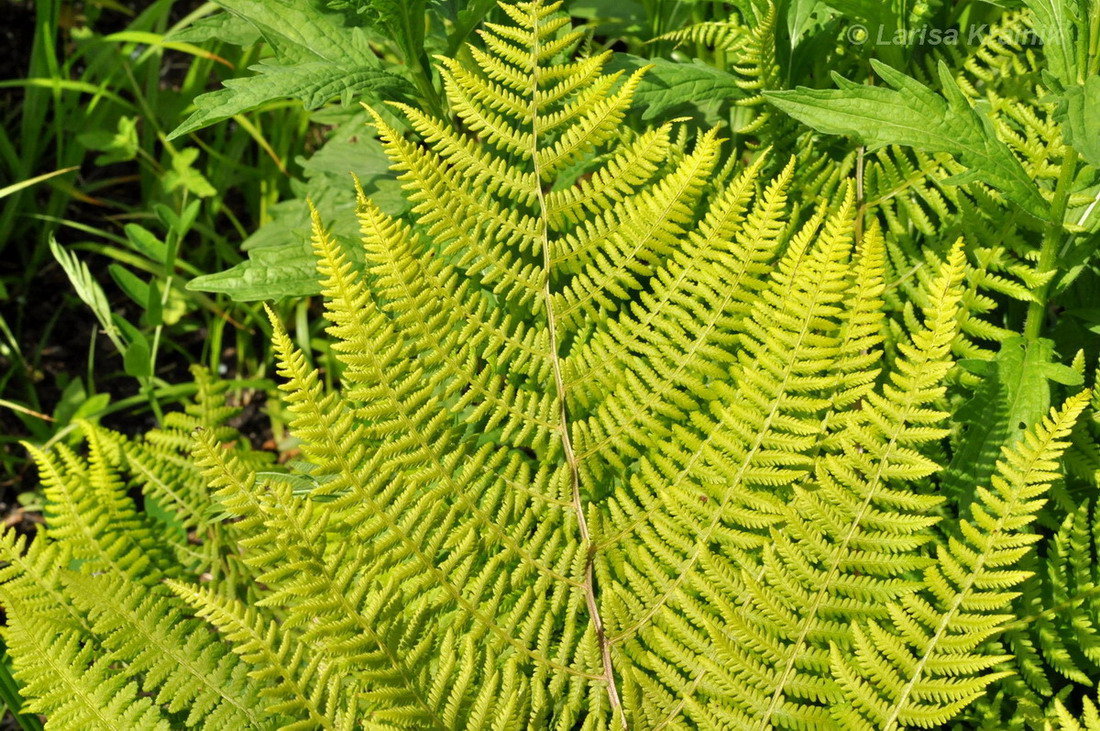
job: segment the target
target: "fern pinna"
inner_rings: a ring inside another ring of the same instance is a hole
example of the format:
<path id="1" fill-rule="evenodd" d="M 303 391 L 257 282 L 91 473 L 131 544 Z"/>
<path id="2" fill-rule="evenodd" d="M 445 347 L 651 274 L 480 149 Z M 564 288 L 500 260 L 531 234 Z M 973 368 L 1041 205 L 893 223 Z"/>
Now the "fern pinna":
<path id="1" fill-rule="evenodd" d="M 303 459 L 284 471 L 264 464 L 228 426 L 208 378 L 200 377 L 206 405 L 137 443 L 89 425 L 87 460 L 67 448 L 35 453 L 47 488 L 47 524 L 30 544 L 8 532 L 0 543 L 7 640 L 32 710 L 70 728 L 679 728 L 784 729 L 928 726 L 953 717 L 998 676 L 1002 655 L 987 646 L 1009 622 L 1002 609 L 1026 574 L 1008 569 L 1034 539 L 1028 529 L 1087 396 L 1073 397 L 1004 456 L 960 523 L 940 526 L 942 498 L 934 490 L 937 444 L 948 435 L 943 393 L 959 328 L 965 258 L 958 243 L 923 290 L 913 326 L 884 358 L 885 243 L 877 227 L 855 233 L 855 195 L 847 188 L 803 220 L 793 220 L 787 196 L 796 166 L 762 181 L 763 159 L 730 173 L 714 131 L 691 142 L 671 124 L 630 136 L 619 129 L 641 75 L 601 74 L 608 55 L 573 57 L 581 37 L 554 3 L 502 5 L 512 23 L 486 26 L 471 66 L 443 58 L 445 88 L 457 125 L 399 106 L 419 144 L 375 115 L 375 124 L 412 205 L 411 222 L 386 215 L 360 191 L 363 268 L 316 220 L 313 239 L 341 381 L 332 390 L 273 318 L 280 373 Z M 172 517 L 167 523 L 137 508 L 127 491 L 127 477 Z M 179 436 L 195 426 L 192 460 L 180 459 Z"/>

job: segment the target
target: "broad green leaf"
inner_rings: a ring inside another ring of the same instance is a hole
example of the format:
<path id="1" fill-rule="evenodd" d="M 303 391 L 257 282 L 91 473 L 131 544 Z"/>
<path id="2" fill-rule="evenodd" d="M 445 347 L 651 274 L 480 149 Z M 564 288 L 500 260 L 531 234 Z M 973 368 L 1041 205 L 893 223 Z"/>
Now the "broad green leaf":
<path id="1" fill-rule="evenodd" d="M 494 0 L 471 0 L 458 11 L 447 39 L 447 55 L 453 56 L 467 39 L 472 31 L 481 23 L 497 4 Z"/>
<path id="2" fill-rule="evenodd" d="M 165 38 L 170 41 L 189 42 L 194 43 L 215 40 L 242 47 L 251 46 L 260 40 L 260 33 L 256 27 L 246 19 L 228 12 L 218 12 L 194 22 L 189 26 L 170 33 Z"/>
<path id="3" fill-rule="evenodd" d="M 300 100 L 307 109 L 316 109 L 332 99 L 340 99 L 345 106 L 355 100 L 372 101 L 406 99 L 413 95 L 413 88 L 407 80 L 395 74 L 378 68 L 319 61 L 290 66 L 265 63 L 251 67 L 257 72 L 256 76 L 225 81 L 225 89 L 202 95 L 196 99 L 196 110 L 178 127 L 171 133 L 170 138 L 175 138 L 249 110 L 255 109 L 275 99 L 290 98 Z"/>
<path id="4" fill-rule="evenodd" d="M 586 20 L 593 26 L 598 28 L 602 34 L 610 35 L 620 33 L 634 33 L 639 31 L 646 21 L 646 11 L 642 4 L 633 0 L 573 0 L 568 5 L 568 11 L 573 17 Z"/>
<path id="5" fill-rule="evenodd" d="M 787 7 L 786 18 L 787 31 L 790 39 L 790 45 L 792 49 L 798 46 L 802 39 L 814 29 L 818 27 L 826 20 L 837 13 L 832 9 L 837 7 L 837 2 L 824 2 L 820 0 L 792 0 Z"/>
<path id="6" fill-rule="evenodd" d="M 115 131 L 111 132 L 104 129 L 99 129 L 83 133 L 77 136 L 78 141 L 88 149 L 98 151 L 102 153 L 96 157 L 95 164 L 101 166 L 131 160 L 138 154 L 137 118 L 124 116 L 119 118 Z"/>
<path id="7" fill-rule="evenodd" d="M 200 201 L 192 200 L 182 211 L 178 213 L 167 205 L 160 203 L 153 205 L 154 211 L 164 227 L 180 238 L 186 235 L 194 224 L 200 207 Z"/>
<path id="8" fill-rule="evenodd" d="M 131 223 L 124 226 L 124 231 L 128 240 L 133 248 L 150 260 L 161 264 L 165 263 L 168 251 L 167 245 L 159 239 L 150 231 L 137 223 Z"/>
<path id="9" fill-rule="evenodd" d="M 402 99 L 415 95 L 411 83 L 399 74 L 383 69 L 363 30 L 344 26 L 340 14 L 324 13 L 314 4 L 287 0 L 221 0 L 219 4 L 235 16 L 254 27 L 275 52 L 275 58 L 253 67 L 256 76 L 226 81 L 224 89 L 197 97 L 195 112 L 170 134 L 171 139 L 277 99 L 291 98 L 300 100 L 309 109 L 314 109 L 335 98 L 348 103 L 354 98 L 369 101 Z"/>
<path id="10" fill-rule="evenodd" d="M 321 11 L 318 4 L 296 0 L 219 0 L 218 4 L 231 13 L 247 21 L 254 26 L 282 60 L 323 60 L 333 65 L 378 65 L 375 56 L 361 31 L 344 27 L 340 15 Z"/>
<path id="11" fill-rule="evenodd" d="M 1080 22 L 1085 11 L 1081 0 L 1023 0 L 1023 4 L 1032 11 L 1033 27 L 1043 42 L 1043 53 L 1050 72 L 1065 88 L 1078 82 L 1078 64 L 1077 43 L 1088 43 L 1082 36 Z"/>
<path id="12" fill-rule="evenodd" d="M 133 377 L 141 379 L 151 376 L 150 348 L 146 338 L 138 332 L 138 336 L 133 338 L 126 350 L 123 357 L 124 369 L 127 374 Z"/>
<path id="13" fill-rule="evenodd" d="M 83 381 L 80 377 L 75 377 L 64 387 L 52 414 L 56 427 L 60 428 L 70 423 L 81 404 L 87 400 L 87 396 Z"/>
<path id="14" fill-rule="evenodd" d="M 213 274 L 197 277 L 188 283 L 187 289 L 226 294 L 238 301 L 250 301 L 316 294 L 320 289 L 317 280 L 316 259 L 307 241 L 264 247 L 251 250 L 249 259 L 227 270 Z"/>
<path id="15" fill-rule="evenodd" d="M 72 420 L 83 419 L 93 419 L 99 416 L 100 412 L 110 404 L 111 395 L 108 393 L 98 393 L 83 400 L 72 415 Z"/>
<path id="16" fill-rule="evenodd" d="M 276 204 L 271 210 L 273 219 L 261 227 L 242 244 L 242 249 L 248 252 L 249 259 L 227 270 L 193 278 L 186 287 L 191 290 L 224 293 L 239 301 L 319 294 L 314 257 L 307 243 L 310 236 L 309 211 L 304 199 L 309 199 L 321 214 L 322 220 L 335 236 L 344 241 L 356 241 L 359 235 L 354 215 L 355 201 L 350 175 L 355 174 L 372 200 L 387 213 L 398 215 L 407 209 L 407 200 L 401 195 L 400 184 L 389 170 L 388 160 L 377 139 L 369 135 L 360 114 L 333 134 L 332 139 L 307 160 L 299 160 L 308 182 L 296 186 L 297 197 Z M 353 260 L 360 255 L 361 247 L 347 247 Z"/>
<path id="17" fill-rule="evenodd" d="M 811 89 L 803 87 L 788 91 L 769 91 L 764 94 L 774 106 L 823 133 L 852 136 L 872 148 L 894 144 L 909 146 L 928 152 L 948 152 L 969 168 L 970 174 L 995 188 L 1031 215 L 1044 220 L 1049 214 L 1049 208 L 1035 184 L 1008 147 L 995 137 L 990 125 L 969 104 L 942 63 L 939 70 L 944 91 L 943 95 L 880 62 L 872 61 L 875 70 L 892 88 L 862 85 L 837 77 L 838 89 Z"/>
<path id="18" fill-rule="evenodd" d="M 120 264 L 111 264 L 108 268 L 110 275 L 128 297 L 140 306 L 145 307 L 149 296 L 149 284 Z"/>
<path id="19" fill-rule="evenodd" d="M 1063 103 L 1060 108 L 1058 116 L 1066 142 L 1075 148 L 1082 158 L 1093 166 L 1100 167 L 1100 76 L 1093 76 L 1088 78 L 1084 84 L 1078 84 L 1068 87 L 1063 95 Z"/>
<path id="20" fill-rule="evenodd" d="M 642 67 L 649 67 L 634 95 L 634 107 L 643 110 L 642 116 L 643 120 L 650 120 L 666 112 L 687 105 L 700 110 L 704 117 L 716 121 L 714 113 L 722 102 L 735 100 L 744 97 L 745 93 L 737 84 L 737 78 L 731 74 L 698 61 L 691 63 L 679 63 L 663 59 L 646 59 L 626 54 L 618 54 L 608 65 L 609 70 L 623 69 L 629 72 Z"/>

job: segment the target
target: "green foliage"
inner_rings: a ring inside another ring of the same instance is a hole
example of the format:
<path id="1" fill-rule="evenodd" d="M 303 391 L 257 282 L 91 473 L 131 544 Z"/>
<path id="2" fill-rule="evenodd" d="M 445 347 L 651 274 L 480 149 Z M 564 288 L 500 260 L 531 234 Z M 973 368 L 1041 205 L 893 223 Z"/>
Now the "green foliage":
<path id="1" fill-rule="evenodd" d="M 873 148 L 889 144 L 907 145 L 927 152 L 948 152 L 966 166 L 971 175 L 1001 191 L 1008 199 L 1036 217 L 1043 217 L 1045 203 L 1028 174 L 1006 145 L 999 140 L 970 105 L 943 63 L 939 67 L 943 96 L 881 63 L 873 62 L 874 69 L 893 89 L 857 85 L 838 78 L 841 88 L 836 90 L 801 90 L 769 93 L 767 98 L 781 110 L 825 133 L 851 135 Z"/>
<path id="2" fill-rule="evenodd" d="M 196 99 L 196 110 L 170 134 L 170 138 L 180 136 L 272 101 L 288 97 L 301 100 L 307 109 L 317 109 L 332 98 L 342 98 L 346 104 L 354 98 L 373 100 L 394 98 L 405 93 L 408 82 L 381 66 L 379 58 L 368 47 L 366 38 L 358 29 L 342 27 L 331 15 L 319 12 L 309 4 L 288 2 L 256 2 L 252 0 L 230 0 L 221 4 L 229 12 L 253 25 L 276 52 L 275 60 L 253 67 L 256 75 L 227 82 L 225 89 L 206 94 Z"/>
<path id="3" fill-rule="evenodd" d="M 439 60 L 438 77 L 410 70 L 412 84 L 441 83 L 438 105 L 398 102 L 366 111 L 406 203 L 390 206 L 378 179 L 362 179 L 352 194 L 354 237 L 320 204 L 309 209 L 310 250 L 324 304 L 331 368 L 320 368 L 269 307 L 282 393 L 300 455 L 278 467 L 233 429 L 226 385 L 195 369 L 197 399 L 139 438 L 80 422 L 87 449 L 30 447 L 45 486 L 45 524 L 31 543 L 9 530 L 0 536 L 0 596 L 9 620 L 4 632 L 29 709 L 63 728 L 681 728 L 794 729 L 935 727 L 994 728 L 1006 712 L 1015 727 L 1096 720 L 1090 685 L 1097 666 L 1095 539 L 1096 406 L 1082 389 L 1085 355 L 1064 366 L 1061 341 L 1043 337 L 1054 296 L 1070 296 L 1049 252 L 1073 248 L 1088 229 L 1064 226 L 1079 172 L 1051 103 L 997 96 L 1010 83 L 987 47 L 970 54 L 968 76 L 938 71 L 939 90 L 876 62 L 891 86 L 765 94 L 794 63 L 776 50 L 780 30 L 790 52 L 813 44 L 834 11 L 753 6 L 739 19 L 669 37 L 658 22 L 647 30 L 656 43 L 703 42 L 733 56 L 732 71 L 677 62 L 647 65 L 594 50 L 556 2 L 505 4 L 475 43 Z M 254 90 L 304 62 L 289 33 L 325 30 L 315 54 L 388 27 L 406 62 L 426 45 L 403 4 L 276 5 L 232 2 L 236 19 L 215 15 L 205 30 L 247 42 L 252 28 L 269 37 L 278 59 L 251 83 Z M 676 88 L 697 73 L 737 89 L 735 103 L 697 110 L 737 122 L 732 138 L 663 117 L 694 104 Z M 763 103 L 767 97 L 831 132 L 852 131 L 883 149 L 823 147 Z M 286 270 L 269 281 L 247 281 L 263 258 L 220 281 L 257 297 L 274 294 L 301 265 L 271 248 Z M 168 300 L 150 281 L 118 279 L 162 323 Z M 132 229 L 134 245 L 171 258 L 178 244 Z M 855 6 L 837 9 L 901 26 L 905 18 Z M 454 34 L 487 7 L 449 15 Z M 855 108 L 878 114 L 871 122 L 837 123 Z M 263 18 L 291 7 L 300 26 Z M 891 114 L 917 114 L 900 135 Z M 1087 256 L 1077 277 L 1094 282 Z"/>
<path id="4" fill-rule="evenodd" d="M 0 273 L 0 460 L 5 504 L 39 510 L 41 494 L 19 441 L 75 443 L 74 419 L 158 420 L 166 407 L 194 391 L 181 382 L 192 363 L 204 363 L 254 387 L 263 387 L 267 349 L 259 309 L 185 290 L 184 284 L 197 274 L 222 270 L 241 261 L 236 242 L 265 219 L 267 207 L 288 193 L 294 155 L 306 152 L 310 137 L 301 111 L 274 108 L 240 117 L 237 125 L 170 142 L 165 139 L 189 103 L 213 81 L 239 73 L 261 50 L 254 44 L 241 49 L 214 42 L 206 48 L 168 38 L 211 10 L 165 0 L 149 3 L 89 3 L 78 6 L 56 0 L 5 6 L 0 113 L 0 242 L 5 254 Z M 213 193 L 233 189 L 231 198 Z"/>

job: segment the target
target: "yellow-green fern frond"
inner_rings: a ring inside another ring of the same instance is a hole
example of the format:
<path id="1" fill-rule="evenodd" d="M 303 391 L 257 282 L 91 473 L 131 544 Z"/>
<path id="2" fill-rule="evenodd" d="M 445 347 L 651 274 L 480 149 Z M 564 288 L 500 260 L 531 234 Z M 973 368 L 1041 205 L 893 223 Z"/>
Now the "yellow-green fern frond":
<path id="1" fill-rule="evenodd" d="M 142 440 L 87 426 L 87 456 L 70 447 L 39 453 L 48 504 L 46 524 L 30 548 L 10 533 L 0 535 L 0 599 L 12 618 L 7 634 L 34 705 L 69 727 L 499 729 L 827 729 L 875 722 L 900 674 L 917 667 L 899 652 L 862 666 L 875 627 L 911 655 L 951 652 L 964 679 L 947 678 L 928 660 L 902 703 L 943 704 L 938 722 L 986 685 L 995 647 L 921 645 L 922 630 L 950 615 L 948 633 L 993 613 L 971 600 L 1009 599 L 1001 574 L 1051 473 L 1048 454 L 1027 474 L 1010 458 L 959 534 L 944 538 L 940 464 L 952 443 L 946 414 L 955 399 L 954 357 L 994 331 L 984 292 L 1012 296 L 1014 280 L 981 242 L 920 248 L 942 219 L 957 222 L 986 191 L 956 195 L 936 176 L 949 167 L 939 159 L 885 157 L 879 172 L 819 153 L 732 155 L 716 129 L 695 134 L 676 122 L 637 132 L 622 129 L 644 73 L 603 74 L 611 55 L 576 56 L 582 38 L 558 2 L 507 3 L 461 60 L 439 59 L 442 88 L 457 119 L 440 119 L 408 104 L 371 117 L 411 207 L 398 217 L 357 188 L 357 243 L 332 234 L 313 210 L 311 234 L 332 358 L 313 361 L 269 308 L 285 415 L 302 457 L 281 466 L 254 452 L 232 427 L 223 389 L 199 371 L 197 401 Z M 745 46 L 728 47 L 740 72 L 768 87 L 777 11 L 759 3 L 762 22 Z M 70 713 L 44 680 L 55 672 L 82 707 Z M 995 543 L 982 573 L 967 585 L 968 560 Z M 166 512 L 137 510 L 129 484 Z M 87 716 L 100 701 L 113 716 Z"/>
<path id="2" fill-rule="evenodd" d="M 957 332 L 956 319 L 964 258 L 959 245 L 937 279 L 936 297 L 926 311 L 923 325 L 916 331 L 880 387 L 865 393 L 858 416 L 852 415 L 803 480 L 796 481 L 780 527 L 773 527 L 758 568 L 742 568 L 741 577 L 731 576 L 726 588 L 731 615 L 714 623 L 734 714 L 746 728 L 805 728 L 828 723 L 828 706 L 842 695 L 829 672 L 829 645 L 847 647 L 853 642 L 844 619 L 884 617 L 886 604 L 912 593 L 919 586 L 908 576 L 927 563 L 919 548 L 930 539 L 939 497 L 916 493 L 910 485 L 935 471 L 937 466 L 920 453 L 921 446 L 947 434 L 941 426 L 947 415 L 935 407 L 943 392 L 942 381 L 951 365 L 950 349 Z"/>
<path id="3" fill-rule="evenodd" d="M 157 531 L 179 562 L 195 575 L 208 574 L 229 595 L 250 592 L 251 579 L 241 574 L 242 565 L 234 553 L 239 526 L 223 519 L 223 511 L 193 454 L 194 434 L 199 431 L 231 452 L 234 460 L 255 471 L 269 469 L 276 455 L 252 449 L 236 429 L 226 423 L 241 413 L 241 408 L 228 403 L 228 384 L 213 378 L 206 369 L 196 366 L 190 369 L 195 381 L 196 394 L 194 400 L 185 404 L 183 410 L 167 413 L 161 426 L 137 438 L 129 438 L 94 424 L 83 424 L 84 431 L 105 445 L 115 468 L 141 490 L 145 497 L 173 517 L 174 529 Z"/>
<path id="4" fill-rule="evenodd" d="M 128 496 L 117 472 L 109 467 L 103 452 L 103 443 L 90 430 L 89 439 L 93 455 L 91 462 L 85 466 L 69 448 L 58 446 L 55 457 L 30 444 L 26 445 L 38 465 L 45 490 L 49 528 L 47 534 L 51 540 L 68 544 L 72 560 L 79 561 L 85 572 L 104 571 L 128 578 L 140 576 L 151 582 L 176 571 Z"/>
<path id="5" fill-rule="evenodd" d="M 958 531 L 937 547 L 935 562 L 924 571 L 924 592 L 911 594 L 890 605 L 887 618 L 854 623 L 854 654 L 834 644 L 830 662 L 851 706 L 834 709 L 837 719 L 854 728 L 887 729 L 915 726 L 928 728 L 945 722 L 973 700 L 1001 674 L 990 670 L 1005 657 L 983 653 L 979 646 L 1002 629 L 1009 616 L 1005 612 L 1015 594 L 1013 590 L 1028 574 L 1013 567 L 1039 537 L 1026 530 L 1045 500 L 1044 495 L 1059 475 L 1058 460 L 1068 443 L 1067 437 L 1090 396 L 1085 391 L 1050 413 L 1024 440 L 1006 451 L 989 488 L 981 489 L 970 518 L 960 521 Z"/>
<path id="6" fill-rule="evenodd" d="M 245 676 L 247 668 L 232 655 L 227 646 L 206 630 L 202 623 L 184 616 L 176 601 L 161 590 L 143 594 L 135 584 L 108 575 L 96 576 L 72 575 L 65 580 L 77 607 L 86 612 L 116 677 L 135 680 L 169 714 L 186 712 L 185 725 L 211 729 L 240 728 L 265 728 L 276 720 L 262 711 L 257 687 Z"/>
<path id="7" fill-rule="evenodd" d="M 110 656 L 97 653 L 93 644 L 83 642 L 78 634 L 59 627 L 47 619 L 29 618 L 10 619 L 4 635 L 10 652 L 17 658 L 14 664 L 14 675 L 23 685 L 23 691 L 28 700 L 22 711 L 47 715 L 51 723 L 61 728 L 134 729 L 166 731 L 172 727 L 167 716 L 148 698 L 140 695 L 138 683 L 116 673 Z"/>
<path id="8" fill-rule="evenodd" d="M 91 632 L 85 616 L 72 605 L 62 582 L 62 575 L 72 562 L 70 543 L 45 540 L 30 541 L 10 528 L 0 533 L 0 560 L 5 564 L 0 570 L 0 597 L 8 614 L 17 613 L 29 616 L 49 616 L 52 622 L 64 624 L 74 630 Z"/>
<path id="9" fill-rule="evenodd" d="M 249 674 L 263 689 L 268 712 L 275 715 L 284 715 L 298 720 L 280 727 L 286 731 L 302 731 L 313 728 L 334 729 L 347 727 L 355 716 L 356 688 L 345 682 L 315 654 L 289 634 L 281 631 L 277 623 L 235 600 L 216 595 L 212 591 L 169 580 L 166 584 L 201 617 L 212 623 L 232 646 L 234 653 L 256 668 Z"/>

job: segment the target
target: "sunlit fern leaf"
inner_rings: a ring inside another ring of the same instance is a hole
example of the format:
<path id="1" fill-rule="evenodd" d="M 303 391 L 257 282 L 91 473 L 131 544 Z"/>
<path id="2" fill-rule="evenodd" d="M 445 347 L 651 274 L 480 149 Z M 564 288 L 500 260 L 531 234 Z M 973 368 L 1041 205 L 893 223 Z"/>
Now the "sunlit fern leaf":
<path id="1" fill-rule="evenodd" d="M 737 129 L 738 134 L 760 136 L 771 143 L 790 131 L 789 124 L 786 119 L 778 118 L 765 100 L 761 92 L 779 88 L 782 71 L 776 57 L 775 37 L 779 14 L 776 4 L 770 0 L 748 3 L 745 21 L 751 30 L 742 51 L 732 59 L 733 69 L 743 80 L 740 84 L 749 96 L 737 102 L 739 106 L 749 108 L 755 113 L 750 122 Z"/>
<path id="2" fill-rule="evenodd" d="M 847 647 L 853 642 L 845 619 L 883 617 L 886 604 L 910 593 L 916 588 L 908 575 L 926 563 L 918 548 L 928 541 L 940 498 L 913 492 L 908 484 L 935 471 L 937 466 L 919 453 L 921 445 L 942 437 L 945 414 L 934 406 L 943 393 L 942 380 L 951 365 L 950 347 L 957 334 L 956 319 L 963 266 L 962 248 L 958 246 L 941 272 L 923 322 L 881 386 L 865 394 L 859 415 L 852 414 L 803 479 L 797 481 L 779 527 L 773 527 L 759 565 L 732 574 L 726 590 L 733 611 L 714 621 L 730 700 L 746 728 L 805 728 L 828 723 L 828 705 L 838 700 L 842 691 L 829 674 L 829 646 Z"/>
<path id="3" fill-rule="evenodd" d="M 77 631 L 91 631 L 86 618 L 81 611 L 72 606 L 71 599 L 66 595 L 61 575 L 71 562 L 70 543 L 42 540 L 30 541 L 10 529 L 0 533 L 0 559 L 6 565 L 0 569 L 0 593 L 7 615 L 17 613 L 42 617 L 49 616 L 52 622 Z"/>
<path id="4" fill-rule="evenodd" d="M 967 243 L 969 269 L 967 273 L 968 291 L 960 314 L 963 336 L 956 343 L 956 351 L 961 357 L 987 359 L 993 356 L 997 343 L 1012 333 L 1004 321 L 1006 300 L 1029 304 L 1046 277 L 1053 275 L 1038 273 L 1038 254 L 1043 232 L 1033 219 L 1005 201 L 1000 191 L 980 182 L 966 181 L 958 175 L 966 170 L 948 156 L 889 147 L 843 158 L 840 167 L 855 170 L 862 183 L 864 210 L 884 224 L 891 267 L 888 301 L 896 310 L 898 298 L 920 300 L 922 287 L 946 255 L 950 242 L 961 236 Z M 1028 43 L 1030 15 L 1011 11 L 986 28 L 975 45 L 970 34 L 962 44 L 939 44 L 928 53 L 929 71 L 923 77 L 936 88 L 940 85 L 934 66 L 946 55 L 958 71 L 953 78 L 971 102 L 982 109 L 990 128 L 1048 200 L 1052 194 L 1065 149 L 1048 90 L 1041 85 L 1042 53 L 1037 43 Z M 1087 174 L 1072 186 L 1070 198 L 1083 208 L 1092 201 L 1086 194 Z M 959 373 L 960 380 L 973 385 L 974 377 Z"/>
<path id="5" fill-rule="evenodd" d="M 11 618 L 5 631 L 5 638 L 10 652 L 17 657 L 14 674 L 24 685 L 23 691 L 28 699 L 23 711 L 48 715 L 52 725 L 64 728 L 146 729 L 164 731 L 171 728 L 168 719 L 149 698 L 141 697 L 136 683 L 113 672 L 111 656 L 98 654 L 94 645 L 82 641 L 78 634 L 59 627 L 46 618 Z"/>
<path id="6" fill-rule="evenodd" d="M 617 490 L 609 505 L 609 521 L 601 526 L 614 578 L 609 626 L 611 644 L 637 667 L 635 681 L 642 685 L 650 724 L 661 720 L 706 701 L 689 697 L 694 690 L 710 691 L 710 683 L 696 685 L 697 663 L 712 655 L 706 622 L 710 613 L 701 608 L 700 595 L 710 591 L 721 555 L 745 560 L 762 545 L 763 529 L 780 518 L 787 485 L 804 474 L 828 401 L 820 397 L 823 384 L 812 375 L 819 367 L 827 370 L 838 356 L 840 308 L 836 307 L 849 287 L 845 265 L 851 244 L 851 198 L 821 230 L 821 215 L 797 234 L 743 325 L 732 382 L 715 382 L 711 406 L 674 432 L 675 439 L 652 450 L 626 488 Z M 668 633 L 690 642 L 669 656 Z"/>
<path id="7" fill-rule="evenodd" d="M 149 583 L 178 571 L 156 538 L 144 514 L 139 515 L 116 471 L 111 470 L 103 453 L 104 445 L 90 430 L 91 460 L 86 464 L 69 449 L 60 446 L 55 457 L 32 445 L 26 445 L 39 467 L 45 491 L 47 516 L 49 523 L 47 534 L 51 540 L 67 543 L 73 560 L 78 561 L 86 572 L 103 571 L 127 578 L 139 577 Z"/>
<path id="8" fill-rule="evenodd" d="M 278 481 L 262 486 L 206 434 L 200 436 L 196 454 L 226 507 L 242 517 L 249 536 L 244 540 L 245 560 L 269 590 L 261 605 L 288 608 L 285 627 L 304 630 L 303 639 L 324 661 L 343 668 L 354 667 L 369 673 L 377 687 L 390 678 L 395 686 L 406 690 L 400 695 L 374 690 L 391 709 L 374 713 L 377 718 L 390 717 L 431 724 L 429 696 L 432 684 L 417 652 L 411 650 L 418 638 L 402 633 L 400 592 L 393 587 L 379 591 L 371 586 L 380 580 L 372 550 L 347 543 L 328 543 L 327 520 L 319 505 L 294 495 L 286 484 Z M 404 695 L 409 706 L 399 704 Z M 287 550 L 294 551 L 288 563 Z"/>
<path id="9" fill-rule="evenodd" d="M 944 44 L 936 49 L 937 53 L 930 56 L 929 60 L 947 57 L 954 61 L 961 62 L 962 70 L 955 75 L 955 79 L 968 94 L 975 97 L 980 95 L 977 87 L 984 86 L 997 88 L 1003 93 L 1009 93 L 1014 89 L 1023 94 L 1029 94 L 1031 85 L 1041 76 L 1036 58 L 1039 51 L 1037 44 L 1028 43 L 1035 39 L 1030 14 L 1024 11 L 1010 11 L 1002 15 L 987 33 L 982 34 L 976 46 L 963 49 L 957 46 Z M 954 63 L 952 67 L 957 68 L 960 63 Z M 933 75 L 929 67 L 929 76 Z"/>
<path id="10" fill-rule="evenodd" d="M 1052 412 L 1019 443 L 1006 451 L 988 488 L 980 489 L 969 518 L 959 522 L 958 531 L 937 547 L 935 563 L 925 569 L 925 591 L 908 595 L 888 607 L 888 617 L 853 623 L 854 654 L 833 645 L 830 664 L 851 706 L 834 708 L 837 719 L 853 728 L 892 729 L 909 726 L 931 727 L 944 723 L 983 692 L 1002 673 L 990 669 L 1006 658 L 981 651 L 982 643 L 1002 630 L 1011 615 L 1004 614 L 1015 594 L 1013 590 L 1028 574 L 1013 567 L 1039 537 L 1022 529 L 1033 521 L 1052 482 L 1059 477 L 1058 460 L 1068 444 L 1066 440 L 1090 395 L 1083 391 Z"/>
<path id="11" fill-rule="evenodd" d="M 349 727 L 353 718 L 354 698 L 357 688 L 343 679 L 332 666 L 326 666 L 320 657 L 289 634 L 280 631 L 276 622 L 232 599 L 220 596 L 208 590 L 168 580 L 167 584 L 178 596 L 195 609 L 197 615 L 211 622 L 233 646 L 233 651 L 255 668 L 248 674 L 268 698 L 267 712 L 291 717 L 299 720 L 279 727 L 287 731 L 301 731 L 314 728 L 332 729 Z"/>
<path id="12" fill-rule="evenodd" d="M 212 729 L 265 727 L 277 721 L 262 710 L 257 687 L 245 676 L 247 668 L 232 655 L 228 647 L 196 620 L 186 618 L 178 602 L 161 590 L 145 593 L 132 583 L 109 576 L 86 576 L 71 573 L 66 579 L 66 586 L 73 596 L 76 606 L 86 613 L 92 624 L 92 632 L 99 638 L 117 677 L 136 680 L 168 714 L 186 713 L 185 725 Z"/>
<path id="13" fill-rule="evenodd" d="M 182 411 L 168 412 L 161 426 L 135 438 L 128 438 L 93 424 L 84 424 L 83 429 L 106 446 L 112 458 L 110 462 L 141 489 L 147 501 L 153 501 L 171 518 L 178 529 L 158 532 L 168 539 L 178 561 L 197 574 L 208 574 L 222 590 L 232 595 L 249 592 L 252 578 L 241 574 L 242 565 L 235 554 L 239 533 L 237 524 L 220 519 L 223 513 L 192 454 L 195 430 L 202 430 L 255 470 L 266 469 L 274 460 L 274 454 L 250 449 L 238 431 L 227 423 L 240 415 L 242 408 L 228 404 L 228 383 L 216 379 L 204 368 L 195 366 L 190 369 L 195 381 L 196 396 Z"/>

